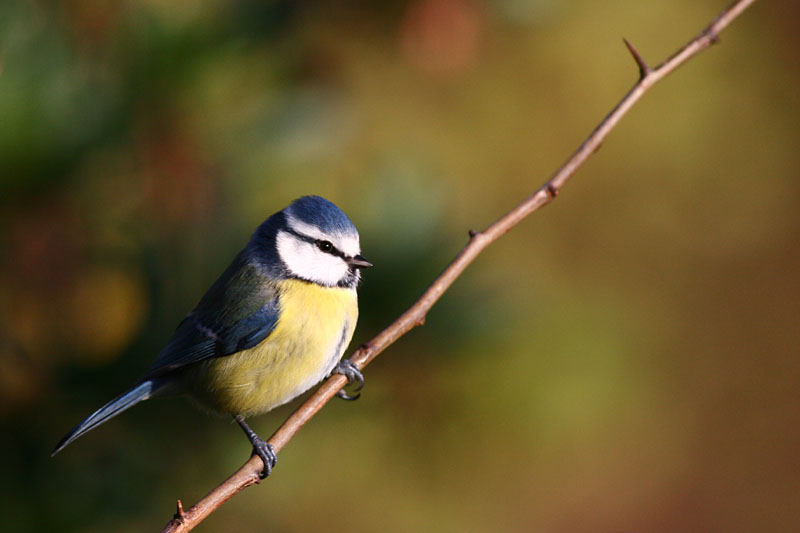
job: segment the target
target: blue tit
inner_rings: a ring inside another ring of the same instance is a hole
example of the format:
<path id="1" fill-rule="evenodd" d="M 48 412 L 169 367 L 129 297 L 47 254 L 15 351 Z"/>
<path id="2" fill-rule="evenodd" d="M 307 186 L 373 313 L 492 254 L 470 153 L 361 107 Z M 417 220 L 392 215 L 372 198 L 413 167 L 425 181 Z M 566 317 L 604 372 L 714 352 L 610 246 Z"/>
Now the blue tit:
<path id="1" fill-rule="evenodd" d="M 356 367 L 341 358 L 352 337 L 358 317 L 357 292 L 361 269 L 372 266 L 360 253 L 359 235 L 353 223 L 336 205 L 318 196 L 305 196 L 271 216 L 256 229 L 249 242 L 180 324 L 149 370 L 131 388 L 96 411 L 70 431 L 56 446 L 53 455 L 80 436 L 138 403 L 156 396 L 184 394 L 208 410 L 234 416 L 265 465 L 263 476 L 269 475 L 277 459 L 274 450 L 247 425 L 245 417 L 264 413 L 295 398 L 332 373 L 341 373 L 363 385 L 363 378 Z M 344 399 L 352 399 L 340 390 Z"/>

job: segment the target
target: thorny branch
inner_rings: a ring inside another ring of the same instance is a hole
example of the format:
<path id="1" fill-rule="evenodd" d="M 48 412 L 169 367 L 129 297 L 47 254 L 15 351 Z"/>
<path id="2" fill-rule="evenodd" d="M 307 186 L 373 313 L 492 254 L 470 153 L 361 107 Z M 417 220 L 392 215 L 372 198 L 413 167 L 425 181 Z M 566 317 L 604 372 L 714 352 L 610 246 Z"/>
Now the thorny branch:
<path id="1" fill-rule="evenodd" d="M 470 241 L 416 302 L 388 327 L 353 353 L 351 361 L 361 370 L 379 354 L 403 335 L 415 327 L 424 323 L 426 313 L 475 258 L 490 244 L 507 232 L 530 214 L 551 202 L 578 168 L 598 149 L 610 132 L 637 101 L 655 84 L 691 58 L 717 42 L 719 33 L 756 0 L 739 0 L 732 4 L 698 35 L 666 60 L 654 68 L 649 67 L 639 53 L 628 41 L 624 41 L 639 69 L 640 77 L 636 83 L 557 172 L 530 196 L 483 231 L 470 231 Z M 162 533 L 173 533 L 190 531 L 226 501 L 245 488 L 259 482 L 259 472 L 264 468 L 261 459 L 255 455 L 235 473 L 188 510 L 184 510 L 179 500 L 177 514 L 166 526 Z M 347 382 L 343 375 L 334 375 L 291 415 L 269 440 L 276 452 L 284 448 L 292 438 Z"/>

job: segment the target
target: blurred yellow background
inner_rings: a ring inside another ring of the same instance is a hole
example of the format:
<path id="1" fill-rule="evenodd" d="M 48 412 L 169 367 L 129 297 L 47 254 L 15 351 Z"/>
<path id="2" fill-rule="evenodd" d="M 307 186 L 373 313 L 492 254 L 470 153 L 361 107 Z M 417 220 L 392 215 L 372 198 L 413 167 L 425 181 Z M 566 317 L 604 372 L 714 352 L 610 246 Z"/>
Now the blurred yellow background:
<path id="1" fill-rule="evenodd" d="M 376 266 L 365 273 L 355 345 L 369 339 L 410 305 L 467 240 L 467 230 L 483 228 L 539 186 L 566 158 L 636 80 L 637 70 L 621 41 L 628 37 L 652 65 L 665 58 L 714 19 L 726 1 L 568 2 L 553 0 L 428 0 L 373 2 L 216 1 L 38 2 L 14 0 L 0 4 L 0 453 L 0 521 L 5 531 L 155 531 L 170 519 L 177 497 L 190 505 L 240 465 L 251 452 L 240 431 L 226 419 L 206 417 L 181 400 L 150 401 L 107 423 L 50 460 L 51 448 L 74 424 L 130 385 L 148 367 L 174 328 L 264 218 L 303 194 L 320 194 L 339 204 L 361 231 L 363 252 Z M 757 3 L 722 35 L 721 43 L 683 67 L 648 94 L 551 206 L 536 214 L 487 250 L 432 310 L 427 321 L 368 366 L 366 390 L 357 403 L 331 402 L 282 453 L 273 478 L 240 494 L 205 522 L 203 531 L 565 531 L 800 531 L 800 83 L 800 5 L 787 0 Z M 266 437 L 296 404 L 252 422 Z"/>

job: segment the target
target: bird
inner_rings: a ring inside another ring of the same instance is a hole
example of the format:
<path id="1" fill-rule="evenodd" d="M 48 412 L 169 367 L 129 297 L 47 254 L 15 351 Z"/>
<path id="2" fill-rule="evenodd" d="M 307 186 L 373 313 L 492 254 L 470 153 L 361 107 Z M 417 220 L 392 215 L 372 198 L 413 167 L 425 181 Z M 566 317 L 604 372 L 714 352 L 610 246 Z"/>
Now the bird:
<path id="1" fill-rule="evenodd" d="M 294 399 L 334 372 L 345 375 L 349 385 L 357 382 L 359 391 L 365 382 L 360 370 L 342 355 L 352 338 L 358 317 L 357 289 L 362 270 L 373 265 L 361 255 L 359 232 L 346 214 L 333 203 L 319 196 L 303 196 L 268 218 L 258 226 L 247 244 L 178 326 L 152 365 L 132 387 L 103 406 L 74 427 L 54 448 L 52 457 L 80 436 L 142 401 L 159 396 L 185 395 L 206 410 L 232 416 L 242 429 L 264 464 L 260 477 L 268 476 L 278 460 L 274 448 L 251 429 L 245 418 L 265 413 Z M 358 398 L 341 389 L 338 396 L 348 400 Z"/>

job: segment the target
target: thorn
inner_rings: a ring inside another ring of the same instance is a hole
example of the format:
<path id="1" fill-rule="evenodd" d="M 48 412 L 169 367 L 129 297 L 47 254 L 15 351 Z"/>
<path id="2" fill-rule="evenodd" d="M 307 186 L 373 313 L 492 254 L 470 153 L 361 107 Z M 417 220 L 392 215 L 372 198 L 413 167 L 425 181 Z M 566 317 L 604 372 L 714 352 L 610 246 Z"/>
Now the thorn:
<path id="1" fill-rule="evenodd" d="M 548 196 L 551 200 L 557 197 L 557 196 L 559 192 L 549 181 L 546 185 L 546 191 Z"/>
<path id="2" fill-rule="evenodd" d="M 623 38 L 624 43 L 633 57 L 639 68 L 640 72 L 640 79 L 644 79 L 652 70 L 645 61 L 635 48 L 627 39 Z"/>
<path id="3" fill-rule="evenodd" d="M 480 233 L 474 230 L 470 229 L 469 231 L 468 229 L 468 233 L 471 239 L 472 238 L 473 238 Z"/>
<path id="4" fill-rule="evenodd" d="M 712 45 L 717 44 L 721 41 L 719 35 L 713 28 L 709 28 L 706 32 L 710 39 L 710 42 Z"/>
<path id="5" fill-rule="evenodd" d="M 425 324 L 426 318 L 424 315 L 417 319 L 416 324 L 418 326 L 422 326 Z"/>
<path id="6" fill-rule="evenodd" d="M 181 500 L 179 498 L 177 501 L 177 509 L 175 515 L 174 514 L 174 519 L 178 520 L 182 523 L 184 522 L 184 518 L 185 516 L 184 511 Z"/>

